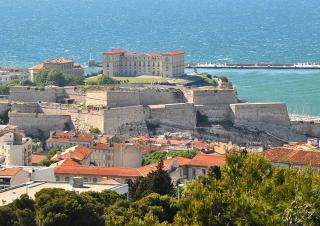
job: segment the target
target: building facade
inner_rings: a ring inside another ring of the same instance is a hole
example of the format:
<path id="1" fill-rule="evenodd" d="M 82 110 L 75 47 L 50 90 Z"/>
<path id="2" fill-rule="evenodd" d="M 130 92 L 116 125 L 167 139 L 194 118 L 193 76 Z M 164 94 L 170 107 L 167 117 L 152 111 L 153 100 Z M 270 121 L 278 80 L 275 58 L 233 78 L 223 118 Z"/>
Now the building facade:
<path id="1" fill-rule="evenodd" d="M 44 68 L 53 69 L 57 70 L 67 75 L 84 75 L 84 68 L 82 68 L 79 64 L 75 64 L 74 60 L 72 59 L 65 58 L 61 57 L 62 58 L 50 59 L 42 63 L 29 68 L 30 78 L 31 76 L 31 81 L 34 81 L 35 77 L 34 77 L 36 73 L 40 70 Z"/>
<path id="2" fill-rule="evenodd" d="M 13 80 L 21 82 L 25 81 L 29 79 L 29 74 L 26 70 L 14 68 L 0 68 L 0 84 L 2 85 L 6 84 L 11 81 Z"/>
<path id="3" fill-rule="evenodd" d="M 22 135 L 18 133 L 12 132 L 8 132 L 0 137 L 0 154 L 1 162 L 3 165 L 30 166 L 32 163 L 32 142 L 31 138 L 26 137 L 22 137 Z"/>
<path id="4" fill-rule="evenodd" d="M 184 52 L 180 50 L 172 51 L 165 53 L 130 53 L 124 50 L 120 49 L 112 49 L 114 50 L 107 51 L 103 53 L 104 58 L 103 65 L 103 74 L 110 77 L 117 76 L 131 77 L 143 75 L 148 75 L 166 77 L 173 77 L 185 74 L 184 73 Z"/>

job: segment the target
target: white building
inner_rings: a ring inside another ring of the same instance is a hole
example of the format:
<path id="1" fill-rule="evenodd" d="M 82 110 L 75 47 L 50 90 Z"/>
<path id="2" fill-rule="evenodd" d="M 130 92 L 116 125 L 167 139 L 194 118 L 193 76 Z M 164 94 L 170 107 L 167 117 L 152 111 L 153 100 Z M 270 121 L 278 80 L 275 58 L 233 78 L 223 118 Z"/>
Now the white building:
<path id="1" fill-rule="evenodd" d="M 32 141 L 31 139 L 27 137 L 23 137 L 22 133 L 16 132 L 5 132 L 0 138 L 0 161 L 3 165 L 22 166 L 30 166 L 32 163 Z"/>
<path id="2" fill-rule="evenodd" d="M 169 77 L 179 76 L 184 74 L 184 52 L 180 50 L 172 51 L 165 53 L 130 53 L 124 50 L 120 49 L 112 49 L 114 50 L 107 51 L 103 53 L 104 58 L 103 65 L 103 74 L 110 77 L 115 76 L 125 76 L 123 77 L 131 76 L 150 75 L 154 76 Z"/>
<path id="3" fill-rule="evenodd" d="M 26 71 L 22 69 L 12 68 L 0 68 L 0 84 L 2 85 L 6 84 L 11 81 L 14 80 L 21 82 L 25 81 L 29 79 L 29 73 Z"/>
<path id="4" fill-rule="evenodd" d="M 83 178 L 76 177 L 71 179 L 70 182 L 58 182 L 36 181 L 28 182 L 16 187 L 8 188 L 4 190 L 0 190 L 0 206 L 6 205 L 12 202 L 21 196 L 21 195 L 26 194 L 34 199 L 36 193 L 43 189 L 54 188 L 59 188 L 70 191 L 75 191 L 76 193 L 80 193 L 90 191 L 101 192 L 105 190 L 110 190 L 118 193 L 119 194 L 124 195 L 128 193 L 128 184 L 109 184 L 87 183 L 83 183 Z"/>

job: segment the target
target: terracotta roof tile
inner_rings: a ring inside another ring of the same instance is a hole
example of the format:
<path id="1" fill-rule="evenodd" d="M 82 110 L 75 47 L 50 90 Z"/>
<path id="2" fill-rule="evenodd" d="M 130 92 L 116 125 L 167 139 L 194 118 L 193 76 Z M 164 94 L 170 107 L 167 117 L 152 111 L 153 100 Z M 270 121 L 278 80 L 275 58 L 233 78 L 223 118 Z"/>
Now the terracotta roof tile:
<path id="1" fill-rule="evenodd" d="M 278 148 L 274 148 L 267 150 L 262 154 L 271 161 L 276 162 L 283 163 L 292 164 L 309 165 L 307 164 L 316 165 L 320 165 L 320 151 L 310 151 L 298 150 L 292 147 L 293 148 L 287 147 L 280 147 Z"/>
<path id="2" fill-rule="evenodd" d="M 87 166 L 58 166 L 54 168 L 54 169 L 55 174 L 59 174 L 80 175 L 88 175 L 105 177 L 106 176 L 127 177 L 137 177 L 142 176 L 140 172 L 135 168 L 131 168 L 113 167 L 107 167 Z"/>
<path id="3" fill-rule="evenodd" d="M 205 154 L 199 153 L 201 154 L 198 154 L 192 159 L 190 161 L 188 164 L 188 165 L 197 166 L 207 167 L 214 166 L 220 166 L 224 165 L 225 161 L 225 156 L 223 155 L 215 155 Z"/>
<path id="4" fill-rule="evenodd" d="M 14 176 L 20 172 L 21 171 L 23 170 L 20 168 L 0 168 L 0 176 Z"/>
<path id="5" fill-rule="evenodd" d="M 32 158 L 32 164 L 36 164 L 37 165 L 41 163 L 41 162 L 47 158 L 45 155 L 42 155 L 32 154 L 31 160 Z"/>

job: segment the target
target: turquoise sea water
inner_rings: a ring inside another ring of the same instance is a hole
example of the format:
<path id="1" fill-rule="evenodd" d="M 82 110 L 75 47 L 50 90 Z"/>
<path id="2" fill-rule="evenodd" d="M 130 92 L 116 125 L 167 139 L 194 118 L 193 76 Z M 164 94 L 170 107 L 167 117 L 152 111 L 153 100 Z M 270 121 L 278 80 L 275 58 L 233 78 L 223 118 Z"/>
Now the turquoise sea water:
<path id="1" fill-rule="evenodd" d="M 30 66 L 46 59 L 60 56 L 71 57 L 82 64 L 87 61 L 90 49 L 92 49 L 94 57 L 99 60 L 103 51 L 112 48 L 123 48 L 130 51 L 143 52 L 167 51 L 173 49 L 182 49 L 186 51 L 186 62 L 273 63 L 288 63 L 311 62 L 320 63 L 320 7 L 319 0 L 167 0 L 6 0 L 0 0 L 0 66 Z M 308 114 L 320 115 L 320 92 L 317 88 L 320 84 L 320 71 L 244 70 L 214 70 L 214 74 L 220 74 L 228 76 L 237 87 L 240 98 L 255 101 L 283 101 L 288 103 L 290 111 Z"/>

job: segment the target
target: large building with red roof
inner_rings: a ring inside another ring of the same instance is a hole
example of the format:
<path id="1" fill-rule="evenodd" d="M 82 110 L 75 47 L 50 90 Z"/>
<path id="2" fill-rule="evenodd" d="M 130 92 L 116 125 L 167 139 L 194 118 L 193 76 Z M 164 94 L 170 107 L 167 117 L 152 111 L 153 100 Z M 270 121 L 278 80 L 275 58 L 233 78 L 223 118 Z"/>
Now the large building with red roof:
<path id="1" fill-rule="evenodd" d="M 103 53 L 104 58 L 103 67 L 103 71 L 104 75 L 112 77 L 113 76 L 122 76 L 127 77 L 144 75 L 148 75 L 166 77 L 171 77 L 178 76 L 184 74 L 184 52 L 180 50 L 172 51 L 165 53 L 131 53 L 121 49 L 113 49 Z"/>
<path id="2" fill-rule="evenodd" d="M 139 167 L 105 167 L 89 166 L 77 165 L 77 163 L 72 164 L 72 160 L 59 165 L 54 168 L 55 175 L 57 181 L 69 181 L 72 177 L 79 176 L 83 177 L 85 182 L 98 182 L 111 179 L 116 180 L 121 183 L 124 183 L 126 179 L 136 179 L 137 177 L 146 176 L 157 169 L 157 163 L 155 163 Z M 215 166 L 222 166 L 225 161 L 225 155 L 215 155 L 199 154 L 192 159 L 181 157 L 175 157 L 164 161 L 163 169 L 167 171 L 172 179 L 173 182 L 182 181 L 189 181 L 200 176 L 207 174 L 209 168 Z"/>

